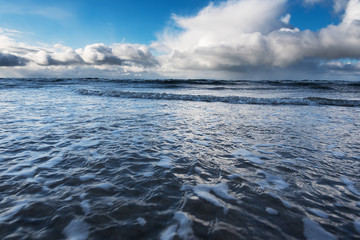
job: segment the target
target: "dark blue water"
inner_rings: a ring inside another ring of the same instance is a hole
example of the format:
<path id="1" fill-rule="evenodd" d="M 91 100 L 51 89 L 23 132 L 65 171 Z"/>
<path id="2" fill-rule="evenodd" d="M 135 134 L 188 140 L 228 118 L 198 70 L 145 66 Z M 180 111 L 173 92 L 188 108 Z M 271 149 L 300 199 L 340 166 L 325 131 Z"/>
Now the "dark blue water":
<path id="1" fill-rule="evenodd" d="M 0 79 L 0 239 L 360 239 L 360 86 L 359 82 L 297 81 L 255 81 L 165 80 L 48 79 Z"/>

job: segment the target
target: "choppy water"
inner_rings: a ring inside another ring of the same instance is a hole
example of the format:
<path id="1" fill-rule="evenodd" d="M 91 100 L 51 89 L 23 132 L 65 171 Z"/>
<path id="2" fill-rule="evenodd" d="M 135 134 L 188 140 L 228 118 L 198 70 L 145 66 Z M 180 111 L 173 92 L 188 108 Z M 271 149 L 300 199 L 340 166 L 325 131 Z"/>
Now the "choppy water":
<path id="1" fill-rule="evenodd" d="M 269 81 L 245 81 L 173 80 L 151 81 L 132 80 L 122 81 L 99 79 L 0 79 L 0 239 L 307 239 L 360 239 L 360 84 L 355 82 Z"/>

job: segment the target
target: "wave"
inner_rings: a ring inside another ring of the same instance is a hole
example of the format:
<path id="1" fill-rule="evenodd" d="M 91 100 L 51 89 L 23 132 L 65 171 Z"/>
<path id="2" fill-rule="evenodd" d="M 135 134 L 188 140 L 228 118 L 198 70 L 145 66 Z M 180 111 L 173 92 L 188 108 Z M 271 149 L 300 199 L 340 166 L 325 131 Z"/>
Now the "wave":
<path id="1" fill-rule="evenodd" d="M 280 86 L 305 87 L 313 88 L 318 89 L 332 89 L 332 86 L 343 86 L 360 87 L 360 81 L 336 80 L 279 80 L 224 80 L 202 79 L 92 79 L 86 78 L 88 79 L 80 79 L 83 80 L 90 81 L 92 80 L 106 82 L 144 84 L 144 83 L 149 84 L 174 85 L 181 85 L 185 84 L 198 85 L 212 85 L 216 86 L 239 85 L 243 86 L 244 85 L 263 84 L 267 85 Z"/>
<path id="2" fill-rule="evenodd" d="M 229 87 L 233 89 L 237 88 L 242 89 L 244 88 L 249 89 L 249 87 L 269 89 L 270 88 L 288 87 L 293 88 L 307 88 L 323 90 L 333 90 L 340 91 L 352 89 L 358 91 L 360 87 L 360 80 L 353 81 L 339 80 L 223 80 L 201 79 L 117 79 L 95 78 L 0 78 L 0 88 L 7 88 L 9 83 L 12 87 L 21 86 L 38 85 L 42 86 L 50 84 L 51 85 L 55 84 L 60 85 L 91 83 L 104 83 L 127 84 L 131 84 L 141 86 L 149 84 L 154 85 L 158 88 L 182 88 L 198 86 L 200 87 L 225 88 Z"/>
<path id="3" fill-rule="evenodd" d="M 248 104 L 271 105 L 301 105 L 320 106 L 318 105 L 353 107 L 360 107 L 360 100 L 332 99 L 316 97 L 298 98 L 261 98 L 251 97 L 229 96 L 196 95 L 162 93 L 142 92 L 112 91 L 104 90 L 106 91 L 84 89 L 80 89 L 76 91 L 83 95 L 88 95 L 103 96 L 124 98 L 143 99 L 171 100 L 191 101 L 202 102 L 221 102 L 235 104 Z"/>

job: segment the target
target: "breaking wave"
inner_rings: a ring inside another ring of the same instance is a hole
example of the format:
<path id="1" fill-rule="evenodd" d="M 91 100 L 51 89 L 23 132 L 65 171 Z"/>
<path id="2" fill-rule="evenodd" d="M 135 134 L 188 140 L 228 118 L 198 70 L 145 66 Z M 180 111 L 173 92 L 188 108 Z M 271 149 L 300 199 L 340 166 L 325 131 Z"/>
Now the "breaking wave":
<path id="1" fill-rule="evenodd" d="M 103 96 L 124 98 L 143 99 L 170 100 L 192 101 L 201 102 L 221 102 L 235 104 L 248 104 L 271 105 L 305 105 L 316 106 L 320 105 L 331 106 L 358 107 L 360 106 L 360 100 L 332 99 L 316 97 L 296 98 L 262 98 L 252 97 L 230 96 L 197 95 L 177 94 L 162 93 L 142 92 L 114 91 L 109 91 L 107 90 L 103 91 L 99 90 L 79 89 L 78 92 L 83 95 L 88 95 Z"/>

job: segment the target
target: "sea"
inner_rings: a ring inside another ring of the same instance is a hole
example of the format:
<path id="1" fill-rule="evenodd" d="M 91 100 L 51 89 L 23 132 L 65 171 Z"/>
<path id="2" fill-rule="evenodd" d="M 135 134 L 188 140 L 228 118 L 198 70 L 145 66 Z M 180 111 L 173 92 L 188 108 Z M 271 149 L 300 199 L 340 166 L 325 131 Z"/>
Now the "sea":
<path id="1" fill-rule="evenodd" d="M 170 79 L 166 80 L 77 78 L 69 79 L 25 79 L 2 78 L 0 82 L 0 239 L 69 239 L 73 240 L 98 239 L 158 239 L 162 240 L 195 239 L 304 239 L 312 240 L 360 239 L 360 81 L 281 80 L 277 81 L 182 80 Z"/>

